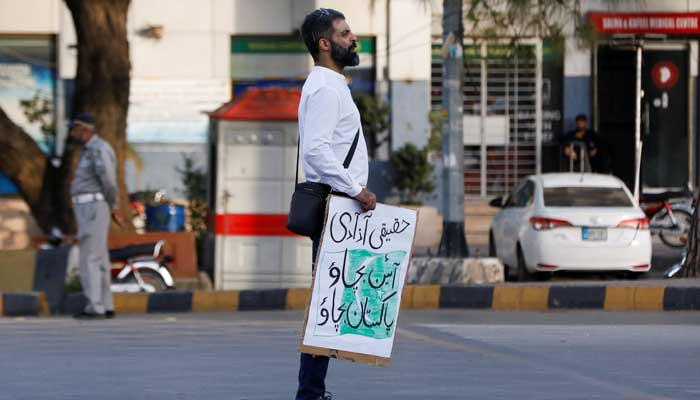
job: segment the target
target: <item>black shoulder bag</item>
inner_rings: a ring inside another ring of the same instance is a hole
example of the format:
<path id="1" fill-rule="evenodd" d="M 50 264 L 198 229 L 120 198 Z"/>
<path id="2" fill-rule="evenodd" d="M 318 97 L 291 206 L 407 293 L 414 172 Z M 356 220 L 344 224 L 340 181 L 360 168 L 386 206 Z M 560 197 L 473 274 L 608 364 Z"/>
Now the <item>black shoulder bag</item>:
<path id="1" fill-rule="evenodd" d="M 300 146 L 300 142 L 298 142 L 296 178 L 295 179 L 295 190 L 292 197 L 287 223 L 287 229 L 292 232 L 304 236 L 312 237 L 320 235 L 323 225 L 326 203 L 328 196 L 331 192 L 331 187 L 326 184 L 308 181 L 300 183 L 298 181 Z M 348 153 L 343 163 L 343 168 L 348 169 L 355 152 L 359 138 L 360 130 L 358 129 Z"/>

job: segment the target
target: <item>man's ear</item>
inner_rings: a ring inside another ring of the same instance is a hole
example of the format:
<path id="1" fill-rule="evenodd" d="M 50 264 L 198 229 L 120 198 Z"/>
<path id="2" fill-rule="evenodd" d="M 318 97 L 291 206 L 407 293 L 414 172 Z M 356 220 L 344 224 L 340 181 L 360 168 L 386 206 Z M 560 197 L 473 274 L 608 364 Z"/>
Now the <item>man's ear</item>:
<path id="1" fill-rule="evenodd" d="M 331 47 L 330 41 L 326 38 L 323 38 L 319 39 L 319 49 L 321 50 L 330 51 Z"/>

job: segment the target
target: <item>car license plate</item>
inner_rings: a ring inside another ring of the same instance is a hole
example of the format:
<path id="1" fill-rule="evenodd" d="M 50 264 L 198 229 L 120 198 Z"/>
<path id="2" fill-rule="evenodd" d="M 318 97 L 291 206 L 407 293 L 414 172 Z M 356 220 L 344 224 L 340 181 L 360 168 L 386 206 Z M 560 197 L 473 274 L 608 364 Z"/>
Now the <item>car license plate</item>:
<path id="1" fill-rule="evenodd" d="M 607 228 L 596 228 L 582 227 L 582 239 L 585 241 L 607 241 Z"/>

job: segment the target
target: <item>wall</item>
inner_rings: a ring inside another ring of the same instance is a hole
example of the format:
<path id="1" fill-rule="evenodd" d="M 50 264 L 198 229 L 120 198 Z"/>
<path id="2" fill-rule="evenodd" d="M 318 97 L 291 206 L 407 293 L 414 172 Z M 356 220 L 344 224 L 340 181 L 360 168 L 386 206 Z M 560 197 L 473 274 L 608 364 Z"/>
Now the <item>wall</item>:
<path id="1" fill-rule="evenodd" d="M 180 174 L 176 170 L 184 168 L 184 156 L 191 157 L 195 162 L 197 168 L 207 169 L 207 161 L 206 144 L 202 143 L 140 143 L 132 145 L 141 158 L 143 168 L 139 175 L 133 162 L 128 161 L 126 165 L 126 182 L 129 192 L 152 190 L 165 190 L 170 199 L 184 199 L 183 187 Z"/>
<path id="2" fill-rule="evenodd" d="M 431 4 L 413 0 L 391 0 L 391 42 L 388 58 L 386 39 L 387 0 L 361 0 L 350 3 L 337 0 L 172 0 L 132 0 L 128 18 L 128 37 L 130 44 L 132 68 L 132 91 L 127 135 L 132 143 L 166 143 L 162 156 L 152 146 L 145 157 L 149 160 L 168 160 L 173 150 L 186 143 L 205 143 L 207 122 L 201 111 L 209 111 L 230 98 L 231 35 L 259 34 L 263 35 L 296 33 L 307 13 L 319 7 L 330 7 L 342 11 L 356 34 L 376 37 L 376 93 L 386 100 L 390 86 L 392 92 L 393 122 L 392 137 L 395 148 L 409 141 L 423 146 L 427 141 L 429 104 Z M 76 69 L 76 38 L 70 13 L 62 0 L 0 0 L 0 33 L 57 34 L 59 101 L 64 101 L 63 91 L 70 93 Z M 163 25 L 163 36 L 160 40 L 144 37 L 138 32 L 151 25 Z M 147 169 L 145 175 L 155 174 L 148 180 L 160 182 L 165 178 Z M 170 177 L 165 186 L 178 186 L 177 178 Z M 58 104 L 59 109 L 66 107 L 65 115 L 71 113 L 70 104 Z M 57 124 L 60 135 L 66 134 L 63 122 Z M 385 81 L 388 66 L 391 85 Z M 64 113 L 59 110 L 58 119 L 65 119 Z M 130 181 L 129 186 L 138 186 L 136 181 Z M 308 67 L 313 64 L 309 56 Z"/>
<path id="3" fill-rule="evenodd" d="M 427 145 L 430 129 L 428 115 L 430 108 L 431 51 L 431 22 L 433 17 L 430 4 L 409 0 L 392 0 L 390 12 L 390 44 L 388 53 L 389 59 L 389 77 L 391 81 L 392 133 L 392 150 L 396 150 L 406 143 L 413 143 L 420 147 Z"/>

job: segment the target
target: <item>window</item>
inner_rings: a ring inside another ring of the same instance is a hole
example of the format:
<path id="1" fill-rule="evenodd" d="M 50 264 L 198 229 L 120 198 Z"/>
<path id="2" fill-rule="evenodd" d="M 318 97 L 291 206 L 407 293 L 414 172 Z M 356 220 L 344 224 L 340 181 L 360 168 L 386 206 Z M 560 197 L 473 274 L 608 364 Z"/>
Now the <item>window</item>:
<path id="1" fill-rule="evenodd" d="M 532 204 L 534 198 L 535 186 L 532 181 L 527 181 L 520 195 L 519 202 L 519 207 L 526 207 Z"/>
<path id="2" fill-rule="evenodd" d="M 554 207 L 633 207 L 632 201 L 625 191 L 621 188 L 585 187 L 555 187 L 553 188 L 544 188 L 544 200 L 545 206 Z"/>
<path id="3" fill-rule="evenodd" d="M 508 199 L 506 203 L 505 207 L 525 207 L 531 204 L 534 197 L 534 193 L 535 187 L 532 181 L 529 180 L 524 183 L 518 186 Z"/>

